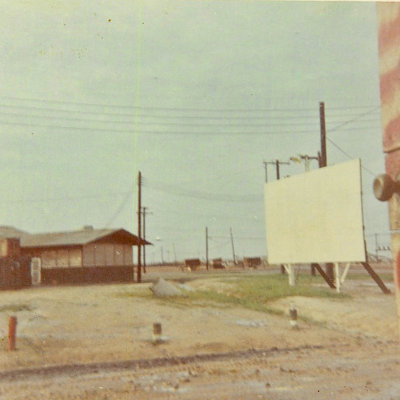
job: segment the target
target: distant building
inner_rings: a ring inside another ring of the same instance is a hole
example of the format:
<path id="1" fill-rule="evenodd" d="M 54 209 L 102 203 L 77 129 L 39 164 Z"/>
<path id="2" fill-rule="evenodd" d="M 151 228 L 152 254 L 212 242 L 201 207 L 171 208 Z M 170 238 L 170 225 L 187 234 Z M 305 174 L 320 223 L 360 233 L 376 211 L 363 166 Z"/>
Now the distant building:
<path id="1" fill-rule="evenodd" d="M 67 283 L 90 282 L 133 281 L 133 246 L 138 246 L 138 237 L 124 229 L 95 229 L 91 226 L 86 226 L 82 229 L 77 231 L 31 234 L 12 227 L 0 226 L 0 257 L 13 256 L 26 256 L 40 260 L 36 263 L 40 266 L 40 283 Z M 151 243 L 142 241 L 142 244 L 148 245 Z"/>

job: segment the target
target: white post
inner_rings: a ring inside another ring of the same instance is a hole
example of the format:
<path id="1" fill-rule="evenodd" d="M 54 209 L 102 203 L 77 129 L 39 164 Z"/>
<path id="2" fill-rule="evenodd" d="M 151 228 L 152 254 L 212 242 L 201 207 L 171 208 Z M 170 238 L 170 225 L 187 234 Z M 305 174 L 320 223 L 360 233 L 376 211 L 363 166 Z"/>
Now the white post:
<path id="1" fill-rule="evenodd" d="M 293 266 L 291 264 L 287 264 L 286 266 L 285 264 L 285 268 L 288 273 L 289 281 L 289 285 L 291 286 L 295 286 L 295 275 Z"/>
<path id="2" fill-rule="evenodd" d="M 351 263 L 347 263 L 343 272 L 340 280 L 342 285 L 344 283 L 350 268 L 351 267 Z"/>
<path id="3" fill-rule="evenodd" d="M 339 263 L 335 263 L 335 280 L 336 290 L 339 294 L 341 290 L 340 267 L 339 266 Z"/>

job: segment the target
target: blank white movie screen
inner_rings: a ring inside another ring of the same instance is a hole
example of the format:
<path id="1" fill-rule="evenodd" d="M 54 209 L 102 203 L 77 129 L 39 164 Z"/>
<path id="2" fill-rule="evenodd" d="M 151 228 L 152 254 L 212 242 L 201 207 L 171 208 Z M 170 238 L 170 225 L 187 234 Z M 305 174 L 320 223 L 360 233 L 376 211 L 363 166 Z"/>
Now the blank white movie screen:
<path id="1" fill-rule="evenodd" d="M 365 251 L 363 225 L 361 177 L 361 163 L 358 159 L 340 164 L 315 170 L 302 174 L 265 184 L 265 206 L 268 260 L 270 264 L 319 263 L 332 262 L 360 262 L 365 261 Z"/>

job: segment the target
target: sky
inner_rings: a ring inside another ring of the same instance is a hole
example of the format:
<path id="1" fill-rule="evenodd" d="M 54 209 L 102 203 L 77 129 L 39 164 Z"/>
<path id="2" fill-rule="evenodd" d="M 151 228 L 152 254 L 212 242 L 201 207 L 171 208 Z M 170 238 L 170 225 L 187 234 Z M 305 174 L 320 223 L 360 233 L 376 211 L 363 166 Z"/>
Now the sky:
<path id="1" fill-rule="evenodd" d="M 183 260 L 192 257 L 205 258 L 206 226 L 209 234 L 209 258 L 232 257 L 232 239 L 237 257 L 266 255 L 264 201 L 265 161 L 286 161 L 299 154 L 316 156 L 320 148 L 319 102 L 325 103 L 328 166 L 361 157 L 365 230 L 369 251 L 375 252 L 375 232 L 380 245 L 389 245 L 387 206 L 372 197 L 373 178 L 384 171 L 379 89 L 376 10 L 373 2 L 300 2 L 175 0 L 117 1 L 0 1 L 1 23 L 0 126 L 0 225 L 11 225 L 29 232 L 73 231 L 89 224 L 97 228 L 124 228 L 137 234 L 138 170 L 143 175 L 142 204 L 146 209 L 146 237 L 154 244 L 147 249 L 147 262 Z M 281 164 L 281 177 L 304 172 L 304 164 Z M 275 168 L 269 164 L 268 179 L 275 180 Z M 311 169 L 317 168 L 317 161 L 311 161 Z"/>

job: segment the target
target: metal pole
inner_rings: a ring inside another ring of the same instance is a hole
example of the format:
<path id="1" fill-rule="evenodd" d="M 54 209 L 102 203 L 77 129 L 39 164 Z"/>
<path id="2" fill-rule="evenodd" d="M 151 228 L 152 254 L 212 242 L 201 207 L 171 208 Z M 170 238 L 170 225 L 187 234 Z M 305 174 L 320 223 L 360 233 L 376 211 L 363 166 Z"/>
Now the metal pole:
<path id="1" fill-rule="evenodd" d="M 236 260 L 234 246 L 234 242 L 233 237 L 232 228 L 230 228 L 230 232 L 231 242 L 232 247 L 233 259 L 234 265 L 236 265 Z"/>
<path id="2" fill-rule="evenodd" d="M 208 271 L 209 267 L 209 262 L 208 245 L 208 227 L 206 227 L 206 268 Z"/>
<path id="3" fill-rule="evenodd" d="M 137 282 L 141 284 L 141 246 L 142 248 L 141 241 L 142 243 L 141 234 L 141 183 L 141 173 L 139 170 L 138 179 L 138 255 L 137 276 Z"/>

